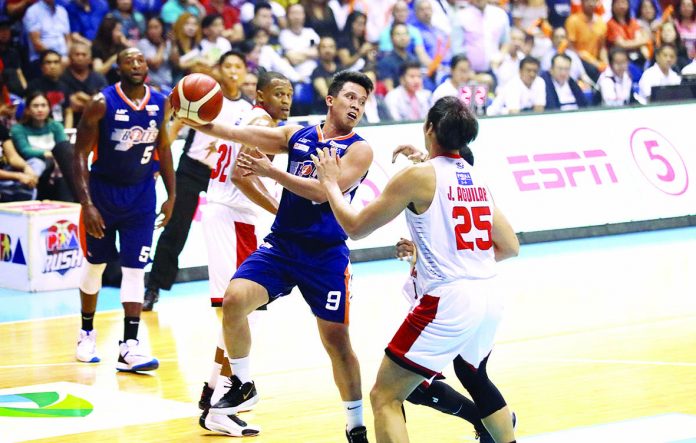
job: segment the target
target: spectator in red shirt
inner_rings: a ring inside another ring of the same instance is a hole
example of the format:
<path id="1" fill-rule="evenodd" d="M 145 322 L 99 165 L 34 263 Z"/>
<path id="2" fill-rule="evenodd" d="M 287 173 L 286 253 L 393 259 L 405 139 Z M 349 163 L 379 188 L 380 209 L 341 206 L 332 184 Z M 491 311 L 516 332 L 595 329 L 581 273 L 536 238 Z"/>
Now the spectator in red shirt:
<path id="1" fill-rule="evenodd" d="M 224 0 L 202 0 L 201 2 L 205 9 L 207 15 L 211 15 L 215 14 L 219 15 L 223 18 L 224 30 L 222 36 L 234 43 L 244 40 L 244 31 L 240 19 L 240 11 L 236 7 L 232 6 Z"/>
<path id="2" fill-rule="evenodd" d="M 650 36 L 632 16 L 629 6 L 629 0 L 612 0 L 612 17 L 607 24 L 607 46 L 610 49 L 616 46 L 626 50 L 633 65 L 641 71 L 650 56 L 649 45 L 651 40 Z"/>

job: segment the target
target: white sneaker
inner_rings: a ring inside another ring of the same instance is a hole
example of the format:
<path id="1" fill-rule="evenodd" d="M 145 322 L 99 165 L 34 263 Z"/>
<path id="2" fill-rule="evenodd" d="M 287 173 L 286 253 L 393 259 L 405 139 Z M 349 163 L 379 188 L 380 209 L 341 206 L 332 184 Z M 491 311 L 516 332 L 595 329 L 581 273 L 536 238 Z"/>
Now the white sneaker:
<path id="1" fill-rule="evenodd" d="M 100 358 L 96 354 L 96 331 L 94 330 L 90 331 L 80 330 L 78 338 L 76 354 L 76 359 L 79 361 L 89 363 L 95 363 L 100 362 Z"/>
<path id="2" fill-rule="evenodd" d="M 116 367 L 119 371 L 131 372 L 155 370 L 159 367 L 159 363 L 157 359 L 144 353 L 139 344 L 139 340 L 135 339 L 130 339 L 125 342 L 120 341 L 118 361 Z"/>
<path id="3" fill-rule="evenodd" d="M 241 419 L 236 415 L 207 414 L 205 418 L 205 428 L 211 431 L 235 437 L 255 436 L 259 434 L 261 430 L 259 426 L 249 424 Z"/>

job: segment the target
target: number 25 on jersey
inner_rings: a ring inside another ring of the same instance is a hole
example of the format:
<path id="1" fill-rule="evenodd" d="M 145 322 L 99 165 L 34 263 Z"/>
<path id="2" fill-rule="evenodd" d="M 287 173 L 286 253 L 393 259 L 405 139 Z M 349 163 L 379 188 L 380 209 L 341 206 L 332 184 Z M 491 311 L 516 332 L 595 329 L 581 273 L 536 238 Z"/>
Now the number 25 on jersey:
<path id="1" fill-rule="evenodd" d="M 462 222 L 455 225 L 454 230 L 457 246 L 457 250 L 489 250 L 493 245 L 491 237 L 492 225 L 491 221 L 483 218 L 491 215 L 491 210 L 489 206 L 474 206 L 470 207 L 460 206 L 454 206 L 452 212 L 452 218 Z M 465 236 L 471 238 L 467 234 L 474 232 L 478 235 L 471 241 L 465 240 Z"/>

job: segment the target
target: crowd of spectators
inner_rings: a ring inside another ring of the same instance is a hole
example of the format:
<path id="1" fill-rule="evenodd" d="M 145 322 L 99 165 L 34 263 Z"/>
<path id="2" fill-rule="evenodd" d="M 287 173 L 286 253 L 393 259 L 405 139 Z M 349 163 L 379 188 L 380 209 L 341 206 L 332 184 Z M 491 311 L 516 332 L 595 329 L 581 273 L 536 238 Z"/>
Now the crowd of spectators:
<path id="1" fill-rule="evenodd" d="M 167 93 L 182 76 L 192 72 L 212 73 L 219 56 L 234 47 L 244 52 L 251 73 L 258 68 L 281 72 L 295 84 L 295 94 L 292 115 L 321 114 L 326 111 L 325 97 L 332 74 L 343 69 L 361 70 L 376 80 L 376 93 L 366 105 L 365 122 L 421 120 L 435 99 L 453 94 L 475 107 L 479 114 L 495 115 L 554 109 L 563 111 L 597 105 L 614 106 L 650 102 L 652 87 L 679 84 L 685 75 L 696 75 L 696 13 L 693 0 L 175 0 L 0 0 L 0 202 L 10 198 L 7 190 L 23 185 L 32 196 L 62 198 L 67 194 L 56 190 L 62 175 L 51 159 L 51 148 L 65 141 L 65 128 L 76 128 L 86 103 L 100 89 L 118 80 L 115 57 L 125 47 L 139 47 L 150 65 L 149 85 Z M 253 99 L 255 75 L 250 74 L 242 90 Z"/>

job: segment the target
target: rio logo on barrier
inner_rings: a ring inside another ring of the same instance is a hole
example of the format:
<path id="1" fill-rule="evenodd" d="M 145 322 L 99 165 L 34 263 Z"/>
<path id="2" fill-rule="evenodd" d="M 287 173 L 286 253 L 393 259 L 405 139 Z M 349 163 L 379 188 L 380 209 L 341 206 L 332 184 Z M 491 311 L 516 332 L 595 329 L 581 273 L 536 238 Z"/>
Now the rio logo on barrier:
<path id="1" fill-rule="evenodd" d="M 63 276 L 69 269 L 80 267 L 82 263 L 83 257 L 79 243 L 79 234 L 77 225 L 67 220 L 60 220 L 41 232 L 45 241 L 46 256 L 43 273 L 57 272 Z"/>
<path id="2" fill-rule="evenodd" d="M 617 177 L 605 151 L 599 149 L 576 152 L 572 151 L 564 152 L 539 154 L 531 155 L 520 155 L 507 157 L 508 164 L 520 169 L 513 170 L 513 174 L 520 191 L 534 191 L 542 189 L 554 189 L 579 186 L 579 182 L 601 185 L 618 182 Z"/>

